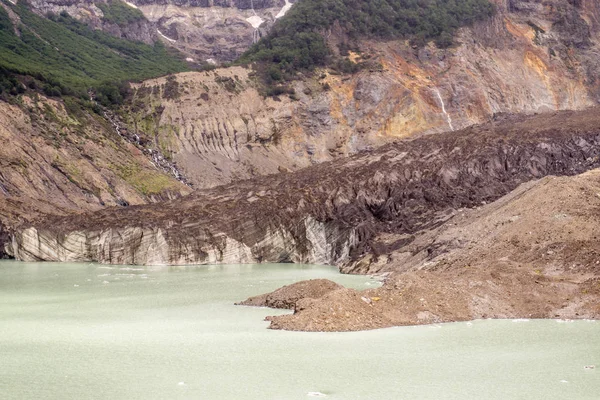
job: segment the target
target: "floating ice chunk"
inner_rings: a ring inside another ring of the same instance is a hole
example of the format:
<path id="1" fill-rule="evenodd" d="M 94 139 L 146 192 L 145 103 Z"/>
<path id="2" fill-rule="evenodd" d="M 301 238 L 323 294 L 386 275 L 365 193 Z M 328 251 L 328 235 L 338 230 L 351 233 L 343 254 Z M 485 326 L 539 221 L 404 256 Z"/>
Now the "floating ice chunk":
<path id="1" fill-rule="evenodd" d="M 469 321 L 469 322 L 466 323 L 467 326 L 472 326 L 473 324 L 473 323 Z"/>
<path id="2" fill-rule="evenodd" d="M 513 319 L 512 322 L 518 322 L 516 323 L 523 322 L 528 322 L 531 320 L 522 318 L 520 319 Z"/>
<path id="3" fill-rule="evenodd" d="M 110 281 L 106 281 L 106 280 L 101 283 L 106 284 L 110 283 L 108 282 Z"/>
<path id="4" fill-rule="evenodd" d="M 570 383 L 566 380 L 560 380 L 561 383 Z"/>
<path id="5" fill-rule="evenodd" d="M 570 323 L 574 322 L 574 320 L 568 319 L 559 319 L 555 321 L 558 323 Z"/>
<path id="6" fill-rule="evenodd" d="M 178 386 L 184 386 L 187 384 L 185 382 L 181 381 L 182 382 L 178 382 Z"/>
<path id="7" fill-rule="evenodd" d="M 327 397 L 327 395 L 323 393 L 316 391 L 312 391 L 307 393 L 307 396 L 314 397 Z"/>
<path id="8" fill-rule="evenodd" d="M 79 287 L 79 285 L 77 284 L 72 285 L 75 287 Z"/>

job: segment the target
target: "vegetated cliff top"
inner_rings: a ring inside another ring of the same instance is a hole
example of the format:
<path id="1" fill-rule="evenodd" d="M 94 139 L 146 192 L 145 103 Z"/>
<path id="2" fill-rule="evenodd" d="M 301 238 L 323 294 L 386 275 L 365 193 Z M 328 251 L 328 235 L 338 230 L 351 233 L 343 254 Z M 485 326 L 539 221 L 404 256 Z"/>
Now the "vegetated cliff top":
<path id="1" fill-rule="evenodd" d="M 341 35 L 345 46 L 351 46 L 354 40 L 374 37 L 384 39 L 409 38 L 416 44 L 421 44 L 434 39 L 439 46 L 444 47 L 451 45 L 453 33 L 458 28 L 493 15 L 495 7 L 487 0 L 311 0 L 302 0 L 294 5 L 285 16 L 277 21 L 267 36 L 263 38 L 240 58 L 241 62 L 257 62 L 266 64 L 268 79 L 275 81 L 284 80 L 286 75 L 295 71 L 325 65 L 332 60 L 330 56 L 332 52 L 323 34 L 335 30 L 337 35 Z"/>
<path id="2" fill-rule="evenodd" d="M 91 28 L 70 17 L 65 13 L 44 18 L 31 11 L 25 2 L 20 2 L 16 5 L 5 3 L 0 4 L 0 92 L 19 92 L 23 88 L 16 80 L 15 75 L 29 76 L 34 78 L 32 85 L 40 85 L 48 95 L 70 94 L 86 97 L 86 90 L 105 82 L 117 82 L 127 80 L 139 80 L 187 70 L 187 65 L 158 41 L 152 46 L 146 44 L 116 38 L 108 34 Z"/>

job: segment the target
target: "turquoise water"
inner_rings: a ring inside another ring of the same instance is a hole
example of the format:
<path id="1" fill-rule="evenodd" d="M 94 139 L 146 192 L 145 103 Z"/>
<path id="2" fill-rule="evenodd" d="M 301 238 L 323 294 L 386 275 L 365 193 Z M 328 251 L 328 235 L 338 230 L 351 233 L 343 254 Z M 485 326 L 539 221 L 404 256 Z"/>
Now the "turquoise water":
<path id="1" fill-rule="evenodd" d="M 349 399 L 600 399 L 600 322 L 514 321 L 483 321 L 346 333 L 305 333 L 267 330 L 263 317 L 284 311 L 234 306 L 233 302 L 303 279 L 328 278 L 352 287 L 367 288 L 377 284 L 367 277 L 338 275 L 334 268 L 291 265 L 252 265 L 208 266 L 152 269 L 98 265 L 0 262 L 0 399 L 268 399 L 277 400 L 314 398 Z M 588 365 L 596 365 L 597 369 L 584 369 Z"/>

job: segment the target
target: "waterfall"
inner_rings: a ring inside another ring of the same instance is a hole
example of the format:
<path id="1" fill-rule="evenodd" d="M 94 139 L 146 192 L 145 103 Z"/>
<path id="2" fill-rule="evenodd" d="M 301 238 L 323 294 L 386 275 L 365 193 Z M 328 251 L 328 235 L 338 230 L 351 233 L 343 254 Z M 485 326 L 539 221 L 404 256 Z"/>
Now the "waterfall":
<path id="1" fill-rule="evenodd" d="M 253 0 L 251 0 L 251 8 L 253 15 L 245 19 L 254 28 L 253 35 L 253 43 L 254 43 L 258 42 L 259 38 L 260 37 L 258 27 L 259 29 L 260 25 L 265 21 L 259 16 L 258 16 L 254 8 L 253 4 Z"/>
<path id="2" fill-rule="evenodd" d="M 446 118 L 448 124 L 451 130 L 454 131 L 453 125 L 452 124 L 452 120 L 449 114 L 447 113 L 444 102 L 440 93 L 438 89 L 434 87 L 434 90 L 439 100 L 440 106 L 441 104 L 442 111 Z"/>
<path id="3" fill-rule="evenodd" d="M 187 179 L 179 169 L 175 162 L 168 160 L 159 149 L 154 149 L 146 147 L 142 144 L 140 136 L 136 133 L 131 134 L 127 130 L 123 130 L 121 124 L 119 117 L 111 111 L 106 109 L 96 102 L 95 93 L 89 90 L 88 94 L 91 101 L 102 108 L 104 118 L 110 123 L 117 135 L 135 146 L 144 153 L 148 155 L 150 163 L 157 169 L 169 174 L 169 173 L 173 175 L 175 179 L 192 188 L 192 186 Z"/>
<path id="4" fill-rule="evenodd" d="M 285 4 L 279 12 L 275 17 L 275 19 L 278 19 L 284 16 L 287 12 L 291 8 L 293 4 L 288 1 L 290 0 L 285 0 Z"/>

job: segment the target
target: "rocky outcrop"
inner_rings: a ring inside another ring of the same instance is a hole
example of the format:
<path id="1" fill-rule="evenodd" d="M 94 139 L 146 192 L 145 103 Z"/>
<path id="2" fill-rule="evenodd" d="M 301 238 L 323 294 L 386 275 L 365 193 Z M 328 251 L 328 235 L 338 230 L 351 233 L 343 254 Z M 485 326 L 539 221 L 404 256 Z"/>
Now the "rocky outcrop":
<path id="1" fill-rule="evenodd" d="M 149 20 L 156 25 L 160 36 L 165 43 L 178 49 L 195 62 L 200 63 L 218 63 L 234 61 L 242 54 L 268 30 L 281 13 L 286 13 L 284 8 L 289 2 L 282 0 L 189 0 L 183 1 L 161 0 L 155 1 L 133 1 Z"/>
<path id="2" fill-rule="evenodd" d="M 600 165 L 600 115 L 597 109 L 580 112 L 566 112 L 528 117 L 513 117 L 456 132 L 403 141 L 369 152 L 312 167 L 293 173 L 273 175 L 197 192 L 186 197 L 161 204 L 105 210 L 90 214 L 58 218 L 21 226 L 13 235 L 12 250 L 16 258 L 24 260 L 87 261 L 122 264 L 162 264 L 296 262 L 347 266 L 346 272 L 363 271 L 378 258 L 410 244 L 416 233 L 437 227 L 453 216 L 457 209 L 476 206 L 492 201 L 514 189 L 521 183 L 548 175 L 573 175 Z"/>

